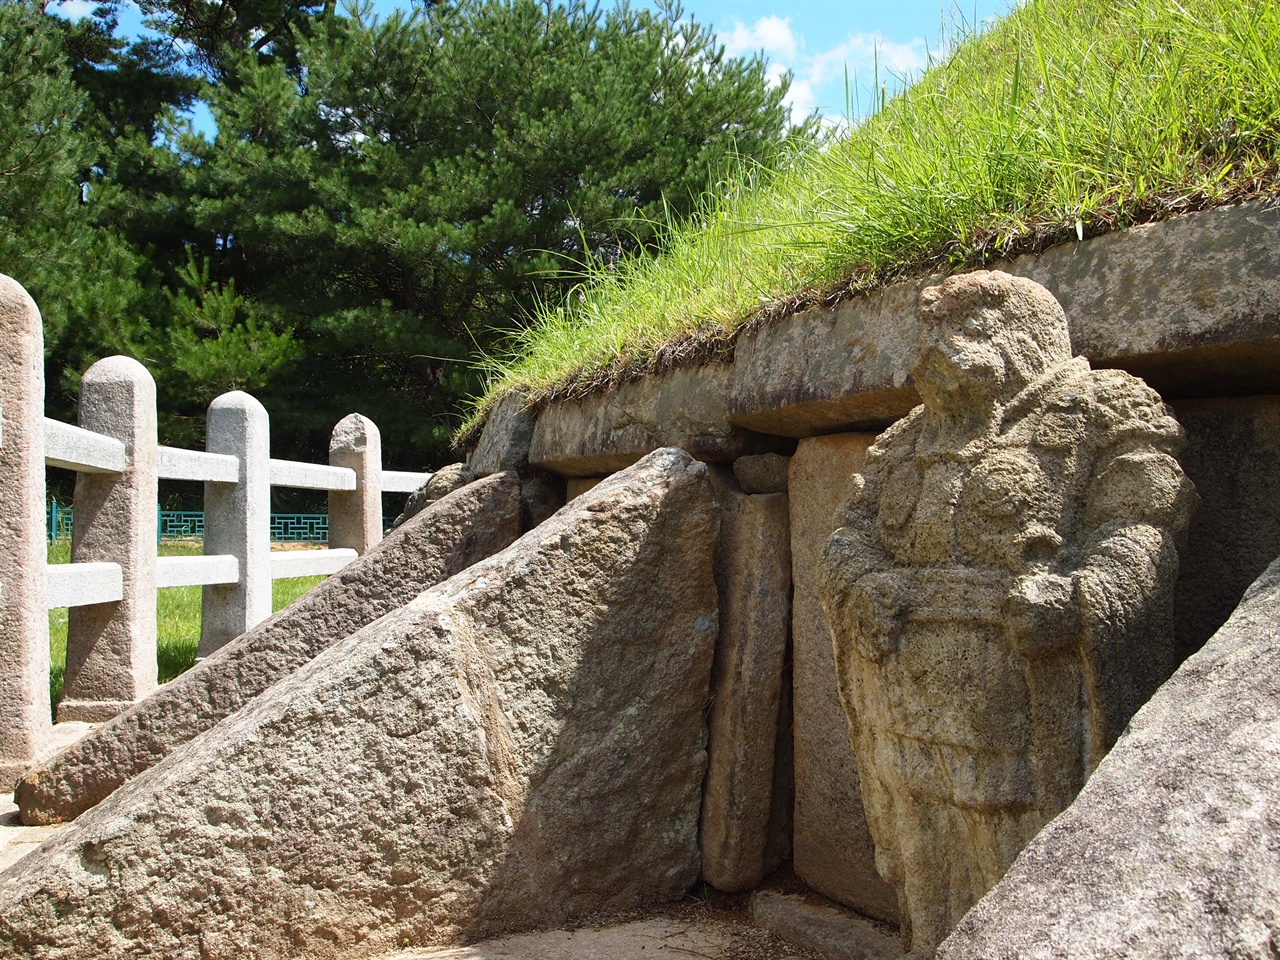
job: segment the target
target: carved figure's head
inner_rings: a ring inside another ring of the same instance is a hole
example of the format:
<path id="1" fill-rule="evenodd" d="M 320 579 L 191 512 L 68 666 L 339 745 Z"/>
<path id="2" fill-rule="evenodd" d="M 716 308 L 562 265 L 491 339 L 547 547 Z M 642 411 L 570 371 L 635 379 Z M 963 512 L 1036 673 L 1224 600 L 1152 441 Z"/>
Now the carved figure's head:
<path id="1" fill-rule="evenodd" d="M 1065 313 L 1051 293 L 1036 282 L 996 271 L 978 271 L 949 277 L 939 285 L 923 289 L 919 302 L 921 326 L 917 353 L 910 373 L 927 408 L 943 411 L 1010 398 L 1040 374 L 1072 356 Z"/>

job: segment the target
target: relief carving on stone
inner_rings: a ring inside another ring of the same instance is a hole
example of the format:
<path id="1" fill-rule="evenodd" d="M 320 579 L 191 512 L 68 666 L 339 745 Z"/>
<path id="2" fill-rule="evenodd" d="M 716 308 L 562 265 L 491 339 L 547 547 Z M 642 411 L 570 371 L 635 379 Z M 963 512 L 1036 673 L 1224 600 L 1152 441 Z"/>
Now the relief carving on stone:
<path id="1" fill-rule="evenodd" d="M 858 763 L 879 873 L 898 891 L 906 945 L 915 956 L 929 957 L 967 910 L 992 887 L 1038 830 L 1069 804 L 1132 714 L 1172 671 L 1172 598 L 1178 555 L 1197 497 L 1175 458 L 1183 445 L 1182 430 L 1157 394 L 1135 377 L 1072 357 L 1065 315 L 1049 291 L 1027 279 L 986 271 L 956 275 L 920 294 L 921 334 L 912 373 L 924 403 L 885 432 L 870 450 L 819 567 L 819 591 L 834 637 L 839 686 Z"/>

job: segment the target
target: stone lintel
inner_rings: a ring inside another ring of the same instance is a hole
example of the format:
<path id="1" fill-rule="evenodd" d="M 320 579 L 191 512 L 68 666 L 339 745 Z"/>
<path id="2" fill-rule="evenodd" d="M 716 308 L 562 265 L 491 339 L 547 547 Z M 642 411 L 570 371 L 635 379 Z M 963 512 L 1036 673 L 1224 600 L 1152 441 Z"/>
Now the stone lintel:
<path id="1" fill-rule="evenodd" d="M 730 424 L 728 406 L 731 366 L 714 364 L 696 369 L 677 370 L 647 379 L 625 383 L 601 395 L 551 405 L 540 412 L 533 430 L 529 458 L 532 465 L 568 476 L 601 476 L 623 469 L 657 448 L 675 446 L 706 462 L 730 462 L 743 455 L 784 450 L 789 444 Z"/>
<path id="2" fill-rule="evenodd" d="M 1062 304 L 1069 322 L 1074 352 L 1088 357 L 1094 367 L 1118 367 L 1145 379 L 1167 399 L 1200 396 L 1241 395 L 1280 391 L 1280 207 L 1253 203 L 1215 209 L 1149 224 L 993 264 L 992 268 L 1033 279 L 1048 288 Z M 736 344 L 729 422 L 757 431 L 795 437 L 886 427 L 918 402 L 908 371 L 917 338 L 916 300 L 920 289 L 942 277 L 906 281 L 831 307 L 813 308 L 744 334 Z"/>

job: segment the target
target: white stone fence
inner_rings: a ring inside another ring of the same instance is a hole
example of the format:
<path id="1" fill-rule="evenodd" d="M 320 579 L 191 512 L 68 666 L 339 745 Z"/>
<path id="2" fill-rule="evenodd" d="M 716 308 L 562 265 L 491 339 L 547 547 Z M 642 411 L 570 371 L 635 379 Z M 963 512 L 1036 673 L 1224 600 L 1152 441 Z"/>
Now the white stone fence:
<path id="1" fill-rule="evenodd" d="M 156 590 L 161 587 L 203 586 L 199 656 L 205 656 L 272 614 L 272 579 L 331 574 L 382 539 L 382 492 L 411 492 L 430 474 L 382 470 L 379 430 L 368 418 L 352 413 L 333 428 L 327 465 L 272 459 L 270 454 L 268 413 L 256 399 L 240 390 L 217 397 L 208 408 L 206 451 L 192 451 L 158 445 L 155 382 L 140 362 L 116 355 L 95 363 L 82 378 L 77 427 L 44 417 L 42 327 L 37 306 L 18 283 L 0 274 L 0 782 L 38 762 L 50 740 L 48 609 L 69 606 L 66 674 L 57 720 L 105 721 L 148 694 L 156 687 Z M 270 552 L 270 488 L 276 486 L 329 491 L 330 549 Z M 156 545 L 158 480 L 203 481 L 206 520 L 203 556 L 157 557 Z M 45 465 L 76 471 L 71 564 L 47 565 L 45 538 Z"/>

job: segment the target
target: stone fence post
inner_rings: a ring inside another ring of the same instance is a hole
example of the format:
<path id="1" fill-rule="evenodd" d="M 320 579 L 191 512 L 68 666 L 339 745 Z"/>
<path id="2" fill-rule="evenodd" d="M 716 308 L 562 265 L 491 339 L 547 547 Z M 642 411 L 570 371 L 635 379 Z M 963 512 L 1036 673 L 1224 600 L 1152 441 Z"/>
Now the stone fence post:
<path id="1" fill-rule="evenodd" d="M 49 644 L 46 582 L 43 341 L 41 316 L 35 303 L 19 283 L 0 274 L 0 792 L 8 792 L 20 776 L 39 759 L 51 736 L 49 685 Z"/>
<path id="2" fill-rule="evenodd" d="M 197 655 L 205 657 L 272 614 L 272 580 L 270 564 L 270 461 L 269 416 L 260 402 L 245 392 L 234 391 L 216 398 L 208 409 L 206 451 L 240 458 L 240 476 L 237 484 L 210 482 L 205 483 L 205 555 L 235 555 L 239 564 L 239 580 L 237 584 L 203 586 L 201 634 Z"/>
<path id="3" fill-rule="evenodd" d="M 328 498 L 330 548 L 352 548 L 362 555 L 382 539 L 382 463 L 380 433 L 376 425 L 367 417 L 354 413 L 342 419 L 333 429 L 329 449 L 329 465 L 350 468 L 356 473 L 356 489 L 352 491 L 329 491 Z"/>
<path id="4" fill-rule="evenodd" d="M 116 562 L 121 568 L 123 591 L 120 601 L 72 607 L 69 611 L 66 674 L 56 719 L 102 722 L 110 719 L 157 687 L 156 630 L 157 419 L 155 382 L 142 363 L 117 355 L 95 362 L 82 378 L 79 408 L 80 427 L 121 440 L 125 446 L 127 464 L 123 473 L 76 472 L 72 562 Z"/>

